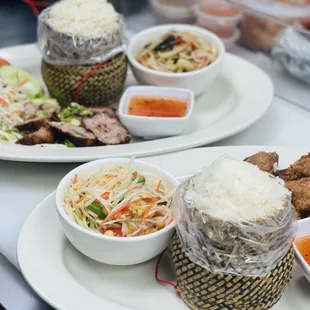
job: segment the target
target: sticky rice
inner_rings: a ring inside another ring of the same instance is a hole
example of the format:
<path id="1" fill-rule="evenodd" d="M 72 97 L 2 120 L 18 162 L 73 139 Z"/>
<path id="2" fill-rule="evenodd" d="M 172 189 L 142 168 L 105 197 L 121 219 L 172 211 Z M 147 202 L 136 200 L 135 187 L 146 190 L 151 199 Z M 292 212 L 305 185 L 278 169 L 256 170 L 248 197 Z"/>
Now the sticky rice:
<path id="1" fill-rule="evenodd" d="M 197 177 L 195 184 L 195 189 L 187 192 L 187 198 L 193 200 L 197 208 L 206 213 L 211 215 L 215 218 L 225 221 L 232 221 L 236 222 L 251 221 L 273 216 L 283 209 L 285 200 L 289 199 L 290 195 L 289 190 L 285 188 L 283 181 L 268 174 L 260 170 L 258 167 L 246 162 L 228 158 L 220 158 L 211 165 L 205 168 L 201 174 Z"/>

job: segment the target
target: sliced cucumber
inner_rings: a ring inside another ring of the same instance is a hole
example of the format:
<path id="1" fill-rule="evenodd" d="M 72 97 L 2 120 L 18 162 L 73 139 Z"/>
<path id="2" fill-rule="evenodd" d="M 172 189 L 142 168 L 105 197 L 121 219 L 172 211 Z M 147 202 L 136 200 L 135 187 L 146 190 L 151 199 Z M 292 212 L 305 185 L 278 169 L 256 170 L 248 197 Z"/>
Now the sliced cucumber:
<path id="1" fill-rule="evenodd" d="M 4 65 L 0 67 L 0 76 L 6 84 L 10 86 L 14 86 L 20 83 L 22 84 L 21 86 L 23 91 L 31 98 L 37 98 L 42 96 L 44 92 L 41 84 L 40 83 L 32 74 L 25 70 L 11 65 Z"/>

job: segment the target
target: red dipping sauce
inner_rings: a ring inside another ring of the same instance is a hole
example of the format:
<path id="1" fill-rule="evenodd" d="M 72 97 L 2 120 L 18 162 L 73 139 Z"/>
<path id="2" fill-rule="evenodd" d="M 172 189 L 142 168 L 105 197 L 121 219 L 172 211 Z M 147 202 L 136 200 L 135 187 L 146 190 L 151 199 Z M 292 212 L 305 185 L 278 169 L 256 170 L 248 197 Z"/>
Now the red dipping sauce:
<path id="1" fill-rule="evenodd" d="M 133 96 L 130 100 L 128 110 L 128 114 L 131 115 L 149 117 L 173 117 L 171 118 L 183 117 L 187 114 L 187 101 L 182 99 L 170 97 L 141 96 Z"/>
<path id="2" fill-rule="evenodd" d="M 307 263 L 309 266 L 310 264 L 310 235 L 308 235 L 298 238 L 294 241 L 295 245 L 304 259 Z"/>

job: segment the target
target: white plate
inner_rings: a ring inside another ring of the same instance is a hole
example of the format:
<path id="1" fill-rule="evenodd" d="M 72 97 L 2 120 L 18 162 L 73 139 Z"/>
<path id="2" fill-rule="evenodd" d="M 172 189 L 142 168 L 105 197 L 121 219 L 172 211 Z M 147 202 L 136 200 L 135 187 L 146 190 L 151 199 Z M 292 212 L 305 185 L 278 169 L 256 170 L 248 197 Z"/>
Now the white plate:
<path id="1" fill-rule="evenodd" d="M 237 56 L 227 53 L 223 66 L 223 71 L 209 87 L 203 95 L 196 99 L 194 111 L 190 124 L 182 136 L 173 137 L 148 141 L 134 138 L 131 144 L 125 145 L 78 148 L 67 148 L 57 149 L 40 147 L 0 144 L 0 159 L 19 161 L 46 162 L 82 162 L 105 157 L 136 156 L 145 156 L 173 152 L 204 145 L 229 137 L 249 127 L 255 122 L 266 112 L 272 101 L 273 95 L 273 86 L 271 80 L 262 70 Z M 41 57 L 35 45 L 24 45 L 0 50 L 0 56 L 15 64 L 28 70 L 41 79 L 40 70 L 40 61 Z M 130 72 L 127 81 L 127 86 L 137 84 Z"/>
<path id="2" fill-rule="evenodd" d="M 129 310 L 188 309 L 176 295 L 171 288 L 157 283 L 154 278 L 155 260 L 133 267 L 114 267 L 98 263 L 82 255 L 66 240 L 56 216 L 55 197 L 54 192 L 40 203 L 27 219 L 20 233 L 17 251 L 20 268 L 24 276 L 33 289 L 47 302 L 57 309 L 66 310 L 104 309 L 113 310 Z M 250 155 L 259 150 L 276 151 L 280 154 L 281 167 L 286 167 L 306 152 L 293 151 L 276 147 L 228 147 L 226 148 L 207 148 L 183 152 L 182 156 L 178 155 L 178 160 L 174 159 L 173 155 L 158 158 L 159 165 L 178 176 L 191 173 L 210 163 L 220 156 L 226 154 L 240 159 Z M 309 284 L 296 264 L 293 274 L 293 278 L 280 302 L 275 306 L 273 310 L 308 310 L 310 302 Z M 161 267 L 160 277 L 174 282 L 171 266 L 168 261 L 164 261 Z M 182 169 L 182 163 L 187 161 L 188 165 Z M 190 154 L 193 162 L 187 160 Z M 152 159 L 151 163 L 156 163 L 156 159 Z"/>

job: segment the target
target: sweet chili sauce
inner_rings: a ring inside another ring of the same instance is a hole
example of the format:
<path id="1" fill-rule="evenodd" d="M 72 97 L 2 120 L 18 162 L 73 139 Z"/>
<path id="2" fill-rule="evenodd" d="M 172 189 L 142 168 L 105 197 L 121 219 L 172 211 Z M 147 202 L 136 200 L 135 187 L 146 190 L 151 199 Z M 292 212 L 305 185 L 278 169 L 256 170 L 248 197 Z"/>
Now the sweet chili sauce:
<path id="1" fill-rule="evenodd" d="M 310 235 L 307 235 L 296 239 L 294 242 L 297 248 L 304 259 L 307 263 L 309 266 L 310 264 Z"/>
<path id="2" fill-rule="evenodd" d="M 152 117 L 184 117 L 187 112 L 187 102 L 186 100 L 170 97 L 143 96 L 138 95 L 132 97 L 129 103 L 128 112 L 129 115 L 141 116 Z"/>

